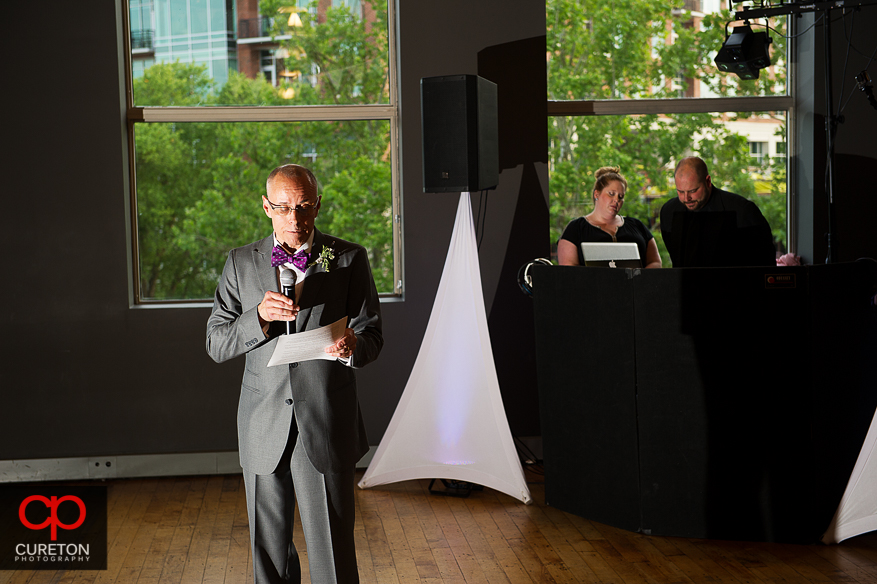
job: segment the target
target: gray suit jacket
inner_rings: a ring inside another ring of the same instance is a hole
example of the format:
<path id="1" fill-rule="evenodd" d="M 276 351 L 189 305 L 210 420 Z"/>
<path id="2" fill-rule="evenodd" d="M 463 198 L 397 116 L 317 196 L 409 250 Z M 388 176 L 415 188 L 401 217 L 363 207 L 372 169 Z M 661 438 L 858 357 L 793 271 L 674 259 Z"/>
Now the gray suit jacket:
<path id="1" fill-rule="evenodd" d="M 337 361 L 317 360 L 272 367 L 266 366 L 286 325 L 272 322 L 266 339 L 259 324 L 257 308 L 267 290 L 279 291 L 276 270 L 271 266 L 272 236 L 230 252 L 216 291 L 212 312 L 207 325 L 207 352 L 215 361 L 220 362 L 245 354 L 246 360 L 238 412 L 238 430 L 241 465 L 254 474 L 270 474 L 276 469 L 288 441 L 294 412 L 300 437 L 312 464 L 322 473 L 350 470 L 369 448 L 360 411 L 353 369 L 361 367 L 376 359 L 383 345 L 379 300 L 365 250 L 362 246 L 323 234 L 315 230 L 311 258 L 317 257 L 324 246 L 332 247 L 335 256 L 326 272 L 319 264 L 309 267 L 298 304 L 301 308 L 295 323 L 297 332 L 329 325 L 343 316 L 349 316 L 348 327 L 355 330 L 357 342 L 350 366 Z"/>

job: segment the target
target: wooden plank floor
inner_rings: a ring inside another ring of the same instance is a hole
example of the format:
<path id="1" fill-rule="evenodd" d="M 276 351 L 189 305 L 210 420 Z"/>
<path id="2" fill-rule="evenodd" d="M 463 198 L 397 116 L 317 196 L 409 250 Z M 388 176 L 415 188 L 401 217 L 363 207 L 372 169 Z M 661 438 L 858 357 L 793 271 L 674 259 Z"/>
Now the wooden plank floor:
<path id="1" fill-rule="evenodd" d="M 544 493 L 538 477 L 530 485 L 535 504 L 528 506 L 488 488 L 465 499 L 429 495 L 426 481 L 410 481 L 363 491 L 356 488 L 357 505 L 356 538 L 362 583 L 436 584 L 613 583 L 623 584 L 666 583 L 877 583 L 877 533 L 863 535 L 836 546 L 807 546 L 643 536 L 595 523 L 544 505 Z M 240 475 L 223 476 L 116 480 L 108 481 L 108 571 L 30 571 L 0 572 L 0 584 L 87 584 L 252 583 L 245 499 Z M 307 574 L 307 558 L 300 529 L 295 534 Z"/>

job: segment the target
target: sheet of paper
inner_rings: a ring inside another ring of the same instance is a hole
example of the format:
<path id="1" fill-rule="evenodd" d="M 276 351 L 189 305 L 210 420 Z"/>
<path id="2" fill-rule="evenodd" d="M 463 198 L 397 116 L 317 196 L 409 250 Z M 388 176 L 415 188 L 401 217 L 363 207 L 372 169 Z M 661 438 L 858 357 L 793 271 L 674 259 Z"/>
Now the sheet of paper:
<path id="1" fill-rule="evenodd" d="M 343 337 L 346 329 L 347 317 L 344 317 L 333 323 L 322 328 L 286 335 L 281 335 L 278 339 L 274 352 L 268 364 L 269 367 L 284 364 L 318 359 L 335 360 L 336 358 L 325 353 L 325 348 L 334 344 Z"/>

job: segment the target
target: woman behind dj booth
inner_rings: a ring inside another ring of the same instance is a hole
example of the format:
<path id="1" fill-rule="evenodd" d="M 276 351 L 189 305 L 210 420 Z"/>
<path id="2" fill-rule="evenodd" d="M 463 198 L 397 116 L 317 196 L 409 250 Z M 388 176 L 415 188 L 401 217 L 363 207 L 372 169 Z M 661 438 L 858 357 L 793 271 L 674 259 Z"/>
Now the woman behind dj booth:
<path id="1" fill-rule="evenodd" d="M 631 217 L 625 217 L 618 214 L 623 205 L 627 184 L 618 167 L 603 167 L 595 172 L 596 179 L 593 191 L 594 201 L 594 210 L 587 215 L 571 221 L 558 242 L 557 252 L 560 265 L 585 265 L 580 244 L 584 242 L 632 242 L 637 244 L 641 260 L 646 268 L 662 268 L 662 263 L 656 242 L 649 230 L 641 221 Z"/>

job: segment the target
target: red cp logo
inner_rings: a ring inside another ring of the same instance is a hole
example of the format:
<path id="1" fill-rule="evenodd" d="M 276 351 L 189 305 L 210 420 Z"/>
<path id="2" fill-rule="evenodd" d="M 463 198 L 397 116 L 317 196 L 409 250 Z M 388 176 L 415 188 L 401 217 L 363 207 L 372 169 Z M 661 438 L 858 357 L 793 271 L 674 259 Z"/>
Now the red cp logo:
<path id="1" fill-rule="evenodd" d="M 44 496 L 34 495 L 23 500 L 19 508 L 19 517 L 23 525 L 28 528 L 34 530 L 39 530 L 51 525 L 51 540 L 56 542 L 57 536 L 57 527 L 68 530 L 75 529 L 82 525 L 86 516 L 86 510 L 85 505 L 81 499 L 75 496 L 70 495 L 59 498 L 55 496 L 48 498 Z M 30 522 L 26 517 L 25 512 L 28 504 L 33 501 L 41 501 L 50 511 L 50 515 L 45 521 L 37 525 Z M 80 512 L 78 520 L 72 524 L 65 524 L 60 521 L 57 516 L 57 509 L 63 501 L 70 501 L 74 502 L 78 505 Z"/>

